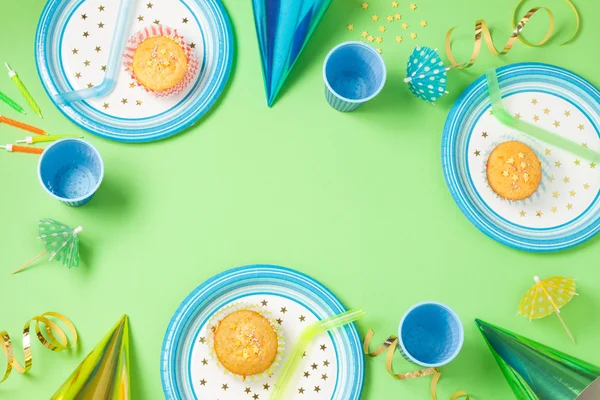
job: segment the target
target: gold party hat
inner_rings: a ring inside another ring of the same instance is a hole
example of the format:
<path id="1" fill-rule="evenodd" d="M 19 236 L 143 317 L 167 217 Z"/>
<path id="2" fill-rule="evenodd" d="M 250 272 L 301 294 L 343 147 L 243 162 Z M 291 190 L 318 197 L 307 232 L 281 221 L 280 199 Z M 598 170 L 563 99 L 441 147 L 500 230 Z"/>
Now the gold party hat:
<path id="1" fill-rule="evenodd" d="M 126 314 L 121 319 L 83 361 L 53 396 L 50 400 L 126 400 L 130 399 L 129 368 L 129 343 L 128 318 Z"/>

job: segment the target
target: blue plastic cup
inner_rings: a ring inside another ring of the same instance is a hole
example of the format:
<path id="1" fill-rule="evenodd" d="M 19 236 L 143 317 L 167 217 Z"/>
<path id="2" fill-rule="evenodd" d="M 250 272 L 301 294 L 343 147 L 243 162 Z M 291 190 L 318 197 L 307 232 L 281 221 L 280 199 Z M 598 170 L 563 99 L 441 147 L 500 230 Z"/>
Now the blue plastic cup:
<path id="1" fill-rule="evenodd" d="M 90 144 L 83 140 L 70 138 L 57 141 L 48 146 L 41 155 L 38 166 L 38 174 L 40 182 L 46 191 L 53 197 L 70 206 L 80 206 L 88 202 L 93 196 L 102 182 L 104 171 L 103 161 L 98 151 Z"/>
<path id="2" fill-rule="evenodd" d="M 323 72 L 325 84 L 325 93 L 327 100 L 332 107 L 339 111 L 346 112 L 354 111 L 363 104 L 376 96 L 382 89 L 386 80 L 386 68 L 383 60 L 376 50 L 364 43 L 352 41 L 342 43 L 331 50 L 324 61 Z"/>
<path id="3" fill-rule="evenodd" d="M 409 361 L 424 367 L 439 367 L 448 363 L 456 357 L 461 349 L 464 339 L 464 332 L 462 324 L 456 313 L 444 304 L 433 302 L 424 302 L 415 305 L 407 311 L 400 322 L 398 335 L 399 339 L 399 348 L 404 358 Z"/>

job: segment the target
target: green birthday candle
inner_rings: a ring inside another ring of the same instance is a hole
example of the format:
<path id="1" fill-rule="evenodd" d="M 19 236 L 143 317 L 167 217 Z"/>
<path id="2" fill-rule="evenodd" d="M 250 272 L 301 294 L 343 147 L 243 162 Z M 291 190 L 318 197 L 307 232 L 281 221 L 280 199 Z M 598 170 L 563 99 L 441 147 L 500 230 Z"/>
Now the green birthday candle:
<path id="1" fill-rule="evenodd" d="M 8 74 L 11 79 L 15 84 L 30 106 L 35 113 L 41 117 L 43 116 L 40 109 L 29 92 L 27 90 L 15 71 L 11 69 L 9 65 L 6 62 L 5 65 L 8 70 Z"/>
<path id="2" fill-rule="evenodd" d="M 0 90 L 0 100 L 18 112 L 23 113 L 21 114 L 26 114 L 26 113 L 22 107 L 17 103 L 2 92 Z"/>

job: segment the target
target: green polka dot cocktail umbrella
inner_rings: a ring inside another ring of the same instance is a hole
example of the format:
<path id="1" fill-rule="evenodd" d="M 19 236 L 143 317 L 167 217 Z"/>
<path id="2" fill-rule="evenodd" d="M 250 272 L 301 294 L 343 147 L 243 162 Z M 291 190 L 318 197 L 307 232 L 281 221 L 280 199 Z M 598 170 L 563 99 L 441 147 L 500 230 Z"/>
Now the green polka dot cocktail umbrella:
<path id="1" fill-rule="evenodd" d="M 409 86 L 412 93 L 423 100 L 433 103 L 443 95 L 447 93 L 446 90 L 447 76 L 446 72 L 448 68 L 445 67 L 436 50 L 431 48 L 418 46 L 413 51 L 407 63 L 407 76 L 404 80 Z"/>
<path id="2" fill-rule="evenodd" d="M 80 226 L 74 229 L 65 224 L 49 218 L 40 219 L 38 230 L 39 234 L 38 238 L 44 242 L 45 250 L 37 256 L 32 259 L 15 270 L 13 274 L 24 269 L 38 259 L 46 254 L 50 255 L 49 261 L 54 259 L 70 269 L 74 267 L 78 267 L 80 263 L 79 246 L 78 234 L 84 229 Z"/>

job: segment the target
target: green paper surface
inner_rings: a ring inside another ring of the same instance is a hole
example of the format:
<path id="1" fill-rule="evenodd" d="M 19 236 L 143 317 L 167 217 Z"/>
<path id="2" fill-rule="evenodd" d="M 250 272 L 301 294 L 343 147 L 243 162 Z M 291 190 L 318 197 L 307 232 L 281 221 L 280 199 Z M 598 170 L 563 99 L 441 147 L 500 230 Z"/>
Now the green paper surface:
<path id="1" fill-rule="evenodd" d="M 79 350 L 54 354 L 33 343 L 34 367 L 26 377 L 14 373 L 0 388 L 0 399 L 49 399 L 122 314 L 130 316 L 130 369 L 132 398 L 148 400 L 162 399 L 159 356 L 165 330 L 178 305 L 199 283 L 230 267 L 266 262 L 298 269 L 328 286 L 348 308 L 363 308 L 368 316 L 357 323 L 361 335 L 374 328 L 374 345 L 396 332 L 401 317 L 410 306 L 425 299 L 443 302 L 456 310 L 465 327 L 465 344 L 458 357 L 442 369 L 437 398 L 446 399 L 457 390 L 466 390 L 479 400 L 512 399 L 512 392 L 472 321 L 476 316 L 599 366 L 600 358 L 597 345 L 600 329 L 598 321 L 600 238 L 559 254 L 529 254 L 504 247 L 483 235 L 463 216 L 447 190 L 441 168 L 440 143 L 446 115 L 463 89 L 488 69 L 515 62 L 538 61 L 565 67 L 600 87 L 597 19 L 600 3 L 590 0 L 574 0 L 583 18 L 579 38 L 567 46 L 558 46 L 570 37 L 575 22 L 564 0 L 544 0 L 557 19 L 556 37 L 543 48 L 530 48 L 518 42 L 506 57 L 493 57 L 483 49 L 476 65 L 466 71 L 448 71 L 448 94 L 431 106 L 412 96 L 403 80 L 407 57 L 418 43 L 443 50 L 445 31 L 456 25 L 454 50 L 459 62 L 471 55 L 475 20 L 484 18 L 491 28 L 498 47 L 502 47 L 510 34 L 514 2 L 459 0 L 448 3 L 432 0 L 399 1 L 398 9 L 391 8 L 391 0 L 372 1 L 365 12 L 356 0 L 334 0 L 294 67 L 272 110 L 265 105 L 260 59 L 250 1 L 224 0 L 234 26 L 236 56 L 230 83 L 212 111 L 188 131 L 162 142 L 139 145 L 127 145 L 100 139 L 77 128 L 53 107 L 38 79 L 33 55 L 35 31 L 45 0 L 0 1 L 0 54 L 16 71 L 42 109 L 44 120 L 29 112 L 25 117 L 0 103 L 0 113 L 55 133 L 83 134 L 101 153 L 105 163 L 105 179 L 91 203 L 71 209 L 50 197 L 41 187 L 37 175 L 38 156 L 0 152 L 0 250 L 3 273 L 0 285 L 4 306 L 0 315 L 0 328 L 16 336 L 27 318 L 53 309 L 72 319 L 82 337 Z M 376 33 L 379 25 L 369 21 L 369 15 L 390 16 L 397 11 L 410 26 L 406 31 L 389 23 L 381 46 L 388 71 L 387 84 L 379 96 L 353 113 L 339 113 L 329 107 L 323 93 L 322 62 L 329 50 L 344 40 L 360 40 L 360 23 Z M 577 278 L 579 295 L 561 315 L 578 342 L 573 346 L 556 317 L 530 322 L 516 315 L 518 303 L 534 275 L 566 275 Z M 81 267 L 69 271 L 58 263 L 41 261 L 13 277 L 9 273 L 41 250 L 37 240 L 37 220 L 45 216 L 85 229 L 80 235 Z M 427 399 L 431 379 L 396 381 L 386 373 L 384 356 L 367 359 L 363 399 Z M 530 41 L 540 40 L 546 30 L 547 16 L 536 14 L 523 31 Z M 0 127 L 1 144 L 25 138 L 20 130 Z M 0 89 L 13 99 L 21 96 L 4 72 L 0 77 Z M 418 369 L 397 355 L 393 369 L 405 372 Z M 522 14 L 541 2 L 527 1 L 522 8 Z M 393 40 L 398 31 L 404 32 L 401 45 Z M 413 25 L 418 39 L 409 38 Z"/>

